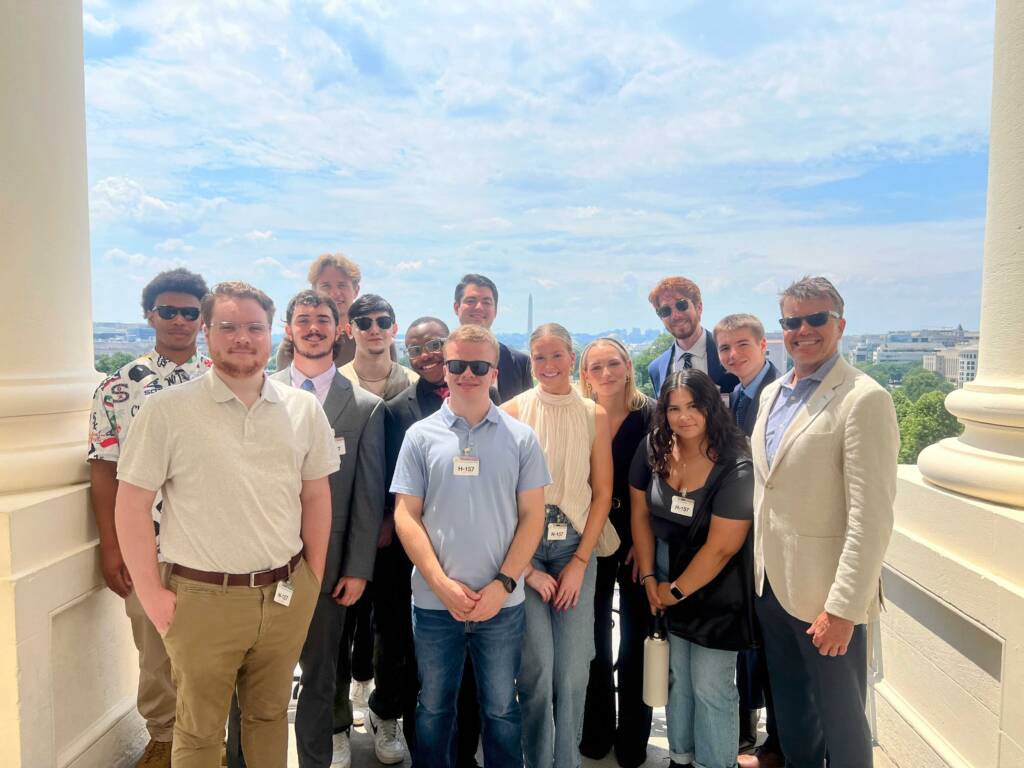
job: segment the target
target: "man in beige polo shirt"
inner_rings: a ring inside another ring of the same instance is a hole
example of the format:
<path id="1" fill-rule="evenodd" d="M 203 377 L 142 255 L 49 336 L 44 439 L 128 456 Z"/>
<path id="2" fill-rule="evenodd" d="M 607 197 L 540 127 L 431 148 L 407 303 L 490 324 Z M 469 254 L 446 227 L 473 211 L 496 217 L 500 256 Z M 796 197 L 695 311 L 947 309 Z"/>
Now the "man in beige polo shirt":
<path id="1" fill-rule="evenodd" d="M 220 283 L 202 302 L 203 326 L 214 368 L 207 376 L 152 395 L 138 414 L 119 461 L 115 518 L 121 547 L 142 606 L 163 638 L 172 666 L 178 693 L 172 762 L 175 768 L 218 768 L 230 698 L 236 684 L 242 716 L 242 744 L 249 768 L 285 768 L 287 761 L 287 708 L 293 671 L 305 638 L 323 575 L 331 517 L 328 476 L 340 467 L 331 427 L 315 395 L 267 379 L 263 372 L 269 357 L 273 302 L 261 291 L 243 282 Z M 164 496 L 161 545 L 169 576 L 165 588 L 157 562 L 153 529 L 148 514 L 156 491 Z"/>

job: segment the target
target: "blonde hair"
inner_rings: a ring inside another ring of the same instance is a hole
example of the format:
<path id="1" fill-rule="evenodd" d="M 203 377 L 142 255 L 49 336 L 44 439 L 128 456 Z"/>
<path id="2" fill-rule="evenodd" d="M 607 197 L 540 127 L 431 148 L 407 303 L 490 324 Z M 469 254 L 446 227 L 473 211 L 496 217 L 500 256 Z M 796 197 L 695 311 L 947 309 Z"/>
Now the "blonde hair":
<path id="1" fill-rule="evenodd" d="M 603 337 L 593 341 L 584 348 L 580 360 L 580 377 L 579 386 L 582 396 L 597 401 L 592 387 L 584 375 L 590 351 L 601 344 L 613 347 L 622 359 L 624 365 L 631 366 L 632 361 L 625 347 L 619 340 L 609 337 Z M 636 411 L 641 409 L 647 404 L 647 397 L 635 385 L 635 374 L 627 374 L 625 385 L 624 396 L 628 411 Z"/>
<path id="2" fill-rule="evenodd" d="M 537 327 L 530 336 L 529 341 L 530 349 L 540 339 L 547 336 L 552 336 L 563 342 L 571 354 L 574 353 L 573 342 L 571 335 L 565 327 L 559 324 L 551 322 L 543 324 Z"/>
<path id="3" fill-rule="evenodd" d="M 500 355 L 498 342 L 493 333 L 483 326 L 477 325 L 470 324 L 460 326 L 454 331 L 450 333 L 445 341 L 445 351 L 450 343 L 481 343 L 486 344 L 493 348 L 496 364 Z"/>
<path id="4" fill-rule="evenodd" d="M 749 329 L 751 332 L 755 341 L 759 341 L 765 337 L 765 331 L 762 322 L 755 316 L 751 314 L 741 313 L 727 315 L 718 322 L 714 328 L 712 335 L 716 338 L 720 331 L 732 332 L 743 329 Z"/>
<path id="5" fill-rule="evenodd" d="M 357 285 L 361 282 L 361 271 L 358 265 L 340 252 L 333 254 L 324 254 L 320 256 L 311 264 L 308 274 L 308 281 L 314 288 L 323 270 L 329 267 L 337 269 Z"/>

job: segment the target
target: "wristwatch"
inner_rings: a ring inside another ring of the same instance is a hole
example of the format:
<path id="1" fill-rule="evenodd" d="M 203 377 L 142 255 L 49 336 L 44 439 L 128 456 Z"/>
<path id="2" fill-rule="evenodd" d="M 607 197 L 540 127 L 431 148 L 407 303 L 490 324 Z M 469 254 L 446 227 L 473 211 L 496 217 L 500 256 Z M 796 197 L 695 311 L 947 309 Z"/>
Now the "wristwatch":
<path id="1" fill-rule="evenodd" d="M 515 591 L 517 584 L 516 580 L 500 572 L 494 577 L 502 584 L 507 593 L 511 594 Z"/>
<path id="2" fill-rule="evenodd" d="M 679 601 L 686 599 L 686 594 L 679 589 L 675 582 L 671 582 L 669 586 L 669 590 L 673 597 Z"/>

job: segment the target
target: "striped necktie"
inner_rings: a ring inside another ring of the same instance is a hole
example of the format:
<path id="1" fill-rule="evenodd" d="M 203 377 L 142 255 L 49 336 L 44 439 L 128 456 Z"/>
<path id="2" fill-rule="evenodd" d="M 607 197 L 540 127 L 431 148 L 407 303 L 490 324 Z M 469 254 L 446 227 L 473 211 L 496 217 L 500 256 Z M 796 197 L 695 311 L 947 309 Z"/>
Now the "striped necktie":
<path id="1" fill-rule="evenodd" d="M 693 369 L 692 359 L 694 354 L 687 352 L 682 352 L 683 366 L 684 369 Z"/>

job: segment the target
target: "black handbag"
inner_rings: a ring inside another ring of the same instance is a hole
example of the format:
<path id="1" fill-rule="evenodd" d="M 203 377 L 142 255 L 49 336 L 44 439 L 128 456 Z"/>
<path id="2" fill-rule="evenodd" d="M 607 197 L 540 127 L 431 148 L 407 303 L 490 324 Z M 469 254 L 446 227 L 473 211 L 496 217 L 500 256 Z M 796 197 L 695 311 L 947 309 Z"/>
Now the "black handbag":
<path id="1" fill-rule="evenodd" d="M 743 546 L 726 564 L 714 579 L 666 611 L 670 633 L 705 647 L 722 650 L 737 651 L 750 649 L 758 645 L 753 603 L 754 593 L 752 535 L 752 528 Z M 750 460 L 742 458 L 725 465 L 716 465 L 710 484 L 699 508 L 694 511 L 694 516 L 686 536 L 669 543 L 670 563 L 670 574 L 680 575 L 706 542 L 710 526 L 713 501 L 724 480 L 737 471 L 739 466 Z"/>

